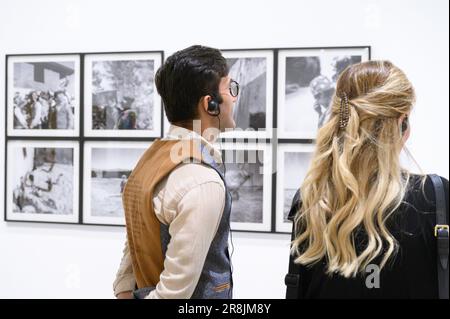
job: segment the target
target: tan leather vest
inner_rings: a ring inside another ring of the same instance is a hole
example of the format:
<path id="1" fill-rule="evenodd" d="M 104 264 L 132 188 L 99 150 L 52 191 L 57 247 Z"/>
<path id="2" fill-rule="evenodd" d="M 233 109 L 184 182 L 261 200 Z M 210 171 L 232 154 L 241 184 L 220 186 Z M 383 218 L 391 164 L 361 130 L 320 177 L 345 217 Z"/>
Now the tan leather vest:
<path id="1" fill-rule="evenodd" d="M 153 205 L 153 199 L 155 187 L 181 163 L 195 161 L 199 164 L 202 160 L 200 140 L 156 140 L 144 153 L 128 179 L 123 194 L 123 202 L 126 220 L 127 236 L 133 270 L 138 288 L 156 286 L 163 268 L 164 257 L 163 255 L 160 234 L 160 222 L 156 216 Z"/>

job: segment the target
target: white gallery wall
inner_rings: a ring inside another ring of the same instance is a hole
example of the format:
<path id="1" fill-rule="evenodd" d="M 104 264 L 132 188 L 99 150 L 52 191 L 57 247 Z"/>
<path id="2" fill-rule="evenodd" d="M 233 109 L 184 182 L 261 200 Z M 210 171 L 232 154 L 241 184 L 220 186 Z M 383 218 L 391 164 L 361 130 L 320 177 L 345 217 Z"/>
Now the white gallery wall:
<path id="1" fill-rule="evenodd" d="M 411 117 L 412 135 L 407 145 L 424 172 L 434 172 L 449 178 L 449 0 L 277 0 L 234 0 L 222 1 L 200 0 L 179 1 L 169 0 L 1 0 L 0 6 L 0 141 L 0 298 L 112 298 L 112 283 L 120 258 L 125 232 L 124 227 L 15 223 L 3 221 L 4 199 L 4 148 L 5 54 L 83 52 L 138 51 L 164 50 L 166 55 L 193 44 L 200 44 L 221 48 L 247 48 L 349 46 L 370 45 L 372 49 L 372 59 L 389 59 L 405 71 L 416 88 L 417 103 Z M 239 298 L 283 298 L 285 293 L 284 276 L 287 270 L 289 235 L 279 234 L 233 233 L 234 297 Z"/>

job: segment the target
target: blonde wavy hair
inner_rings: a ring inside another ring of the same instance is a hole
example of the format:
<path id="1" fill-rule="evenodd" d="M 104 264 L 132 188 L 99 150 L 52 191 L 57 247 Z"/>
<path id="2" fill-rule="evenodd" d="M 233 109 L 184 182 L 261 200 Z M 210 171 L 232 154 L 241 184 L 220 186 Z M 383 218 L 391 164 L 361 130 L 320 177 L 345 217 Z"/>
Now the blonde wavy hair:
<path id="1" fill-rule="evenodd" d="M 399 118 L 403 115 L 408 115 L 415 101 L 414 88 L 404 73 L 389 61 L 369 61 L 349 66 L 339 77 L 331 105 L 330 118 L 318 133 L 316 150 L 306 177 L 300 189 L 301 199 L 301 206 L 295 218 L 297 236 L 293 242 L 291 253 L 297 256 L 294 262 L 305 265 L 312 265 L 326 258 L 328 274 L 337 273 L 345 277 L 354 277 L 365 270 L 368 265 L 376 260 L 382 269 L 391 256 L 395 256 L 399 245 L 386 226 L 387 219 L 399 206 L 404 198 L 410 174 L 400 168 L 400 153 L 403 147 L 402 134 L 399 125 Z M 341 97 L 344 92 L 348 98 L 348 122 L 345 128 L 340 128 Z M 355 236 L 362 231 L 365 236 L 362 247 L 355 247 Z"/>

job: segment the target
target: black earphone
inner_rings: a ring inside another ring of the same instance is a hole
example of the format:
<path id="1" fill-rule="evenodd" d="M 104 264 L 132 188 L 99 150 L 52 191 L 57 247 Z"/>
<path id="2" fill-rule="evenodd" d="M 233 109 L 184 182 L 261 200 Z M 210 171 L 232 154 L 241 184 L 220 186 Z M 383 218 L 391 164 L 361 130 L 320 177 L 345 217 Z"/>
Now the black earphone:
<path id="1" fill-rule="evenodd" d="M 220 103 L 214 94 L 211 95 L 211 99 L 208 103 L 208 106 L 207 111 L 210 115 L 215 116 L 219 116 L 220 114 Z"/>
<path id="2" fill-rule="evenodd" d="M 407 130 L 408 128 L 408 118 L 406 115 L 405 117 L 402 121 L 401 126 L 401 135 L 403 136 Z"/>

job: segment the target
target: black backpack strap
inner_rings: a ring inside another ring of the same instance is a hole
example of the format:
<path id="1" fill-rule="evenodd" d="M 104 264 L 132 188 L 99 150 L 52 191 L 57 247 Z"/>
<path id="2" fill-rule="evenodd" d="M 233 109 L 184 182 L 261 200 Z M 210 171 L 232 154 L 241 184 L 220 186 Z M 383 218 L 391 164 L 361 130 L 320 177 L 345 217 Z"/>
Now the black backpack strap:
<path id="1" fill-rule="evenodd" d="M 290 253 L 289 264 L 289 268 L 288 273 L 285 277 L 285 283 L 287 287 L 286 294 L 286 299 L 299 299 L 300 295 L 300 265 L 294 263 L 295 257 Z M 293 223 L 291 239 L 291 243 L 295 238 L 295 223 Z"/>
<path id="2" fill-rule="evenodd" d="M 446 213 L 446 200 L 443 182 L 439 176 L 434 174 L 429 176 L 434 184 L 436 203 L 436 223 L 434 231 L 434 234 L 437 239 L 437 268 L 438 274 L 439 296 L 440 299 L 449 299 L 449 270 L 448 266 L 449 248 L 449 228 Z"/>
<path id="3" fill-rule="evenodd" d="M 286 295 L 286 299 L 297 299 L 301 298 L 300 287 L 300 265 L 295 263 L 294 264 L 295 257 L 290 253 L 288 274 L 285 277 L 285 283 L 287 287 Z M 293 199 L 290 211 L 288 215 L 288 219 L 293 223 L 291 235 L 291 244 L 296 237 L 295 220 L 295 216 L 299 210 L 301 205 L 300 192 L 298 189 Z"/>

